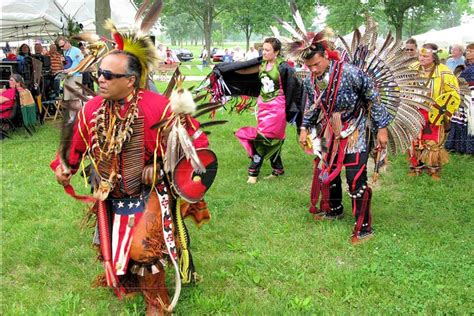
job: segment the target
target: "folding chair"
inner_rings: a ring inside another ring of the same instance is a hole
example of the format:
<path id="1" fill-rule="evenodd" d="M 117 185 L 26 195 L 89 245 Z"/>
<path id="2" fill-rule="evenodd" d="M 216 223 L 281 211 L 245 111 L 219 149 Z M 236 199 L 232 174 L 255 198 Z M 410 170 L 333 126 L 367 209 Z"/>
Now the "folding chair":
<path id="1" fill-rule="evenodd" d="M 43 101 L 43 108 L 45 112 L 44 116 L 44 120 L 49 119 L 55 120 L 59 117 L 63 116 L 61 103 L 62 99 L 55 99 L 53 100 Z"/>

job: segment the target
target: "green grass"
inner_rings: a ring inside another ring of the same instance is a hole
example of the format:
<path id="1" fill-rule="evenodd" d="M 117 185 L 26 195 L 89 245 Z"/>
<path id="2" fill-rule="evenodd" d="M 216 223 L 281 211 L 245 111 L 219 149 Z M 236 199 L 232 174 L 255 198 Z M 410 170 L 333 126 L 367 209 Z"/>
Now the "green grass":
<path id="1" fill-rule="evenodd" d="M 472 157 L 451 154 L 451 162 L 444 168 L 441 182 L 434 182 L 426 176 L 415 178 L 406 177 L 407 165 L 405 156 L 392 157 L 389 170 L 381 176 L 381 184 L 375 189 L 372 207 L 376 237 L 367 243 L 354 247 L 348 242 L 354 221 L 348 210 L 342 221 L 316 223 L 308 212 L 310 180 L 312 176 L 311 159 L 297 148 L 295 130 L 289 126 L 283 152 L 286 176 L 272 181 L 261 180 L 254 187 L 246 184 L 248 159 L 233 133 L 238 127 L 256 124 L 251 112 L 240 116 L 217 112 L 217 119 L 229 119 L 230 123 L 211 129 L 210 142 L 219 159 L 219 169 L 216 181 L 206 197 L 213 216 L 211 222 L 199 229 L 189 222 L 195 266 L 203 279 L 202 283 L 184 288 L 176 310 L 177 315 L 229 314 L 233 315 L 406 314 L 473 314 L 473 226 L 474 204 L 472 194 L 474 171 Z M 84 206 L 64 194 L 48 165 L 54 154 L 59 133 L 57 127 L 49 121 L 31 139 L 21 132 L 1 143 L 2 263 L 2 280 L 1 315 L 140 315 L 145 312 L 142 297 L 121 303 L 109 290 L 91 288 L 91 281 L 102 270 L 91 247 L 92 229 L 80 230 L 80 224 L 85 211 Z M 74 178 L 75 187 L 82 193 L 88 193 L 80 176 Z M 262 175 L 271 173 L 269 166 L 265 162 Z M 347 210 L 350 204 L 347 194 L 343 199 Z"/>

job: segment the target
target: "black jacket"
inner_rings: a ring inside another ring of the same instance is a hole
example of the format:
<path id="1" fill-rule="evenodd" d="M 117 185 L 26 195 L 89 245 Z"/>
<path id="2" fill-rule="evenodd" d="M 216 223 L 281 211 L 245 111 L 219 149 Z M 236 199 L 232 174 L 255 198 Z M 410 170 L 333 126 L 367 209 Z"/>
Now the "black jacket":
<path id="1" fill-rule="evenodd" d="M 230 95 L 247 95 L 257 97 L 260 93 L 261 87 L 261 83 L 259 79 L 259 73 L 245 74 L 239 74 L 237 71 L 261 65 L 262 61 L 262 56 L 248 61 L 223 63 L 214 66 L 213 73 L 217 80 L 222 77 L 230 91 Z M 303 90 L 302 92 L 302 82 L 295 76 L 295 71 L 286 61 L 280 64 L 279 70 L 281 78 L 281 82 L 286 100 L 286 121 L 292 123 L 296 123 L 298 127 L 301 125 L 304 108 L 304 104 L 302 101 Z"/>

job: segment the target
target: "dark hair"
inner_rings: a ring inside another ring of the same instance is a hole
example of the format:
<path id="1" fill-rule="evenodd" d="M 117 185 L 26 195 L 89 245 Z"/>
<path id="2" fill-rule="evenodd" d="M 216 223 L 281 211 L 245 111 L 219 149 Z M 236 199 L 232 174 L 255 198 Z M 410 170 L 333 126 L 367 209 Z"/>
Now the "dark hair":
<path id="1" fill-rule="evenodd" d="M 274 51 L 282 52 L 281 51 L 281 49 L 282 45 L 280 40 L 276 38 L 272 37 L 268 38 L 266 38 L 263 43 L 267 43 L 271 44 Z"/>
<path id="2" fill-rule="evenodd" d="M 459 76 L 465 69 L 466 68 L 465 65 L 459 65 L 453 70 L 453 74 L 456 76 Z"/>
<path id="3" fill-rule="evenodd" d="M 467 45 L 466 48 L 467 49 L 474 49 L 474 43 L 471 43 Z"/>
<path id="4" fill-rule="evenodd" d="M 10 78 L 13 78 L 16 82 L 20 83 L 20 84 L 22 88 L 26 88 L 24 80 L 22 76 L 18 74 L 11 74 Z"/>
<path id="5" fill-rule="evenodd" d="M 117 55 L 121 54 L 127 56 L 128 63 L 127 68 L 127 74 L 132 75 L 136 77 L 136 79 L 134 84 L 135 88 L 139 88 L 140 84 L 141 77 L 142 71 L 142 67 L 137 57 L 130 53 L 125 51 L 119 50 L 114 50 L 109 53 L 109 55 Z"/>
<path id="6" fill-rule="evenodd" d="M 407 44 L 411 44 L 415 45 L 416 48 L 417 46 L 417 42 L 414 38 L 410 38 L 404 43 Z"/>
<path id="7" fill-rule="evenodd" d="M 326 50 L 322 42 L 315 42 L 317 43 L 312 43 L 307 53 L 303 55 L 303 59 L 306 60 L 308 60 L 312 58 L 317 54 L 318 54 L 322 57 L 326 56 L 325 55 Z"/>
<path id="8" fill-rule="evenodd" d="M 438 46 L 436 44 L 432 43 L 426 43 L 421 47 L 433 50 L 433 52 L 432 53 L 435 65 L 439 65 L 440 64 L 440 60 L 438 54 L 437 56 Z M 437 52 L 434 52 L 435 51 Z"/>
<path id="9" fill-rule="evenodd" d="M 26 55 L 25 54 L 25 53 L 22 52 L 22 49 L 25 45 L 28 49 L 28 53 L 27 54 L 31 54 L 31 50 L 29 46 L 30 45 L 24 44 L 23 44 L 19 47 L 18 52 L 18 54 L 22 56 Z"/>

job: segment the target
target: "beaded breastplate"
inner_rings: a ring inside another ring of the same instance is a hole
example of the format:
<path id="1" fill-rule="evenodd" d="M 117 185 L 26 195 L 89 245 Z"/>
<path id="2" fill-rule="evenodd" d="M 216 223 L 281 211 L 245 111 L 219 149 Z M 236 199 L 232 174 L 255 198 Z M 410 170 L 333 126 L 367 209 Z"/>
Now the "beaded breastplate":
<path id="1" fill-rule="evenodd" d="M 144 117 L 138 117 L 139 112 L 137 106 L 140 99 L 140 95 L 135 95 L 132 100 L 129 107 L 124 116 L 120 115 L 121 105 L 117 102 L 113 103 L 105 99 L 100 107 L 93 114 L 94 118 L 91 122 L 93 126 L 91 129 L 92 137 L 91 157 L 96 172 L 99 178 L 99 184 L 94 187 L 94 196 L 101 200 L 105 200 L 112 191 L 114 196 L 120 197 L 125 195 L 134 196 L 141 194 L 141 177 L 144 164 Z"/>

